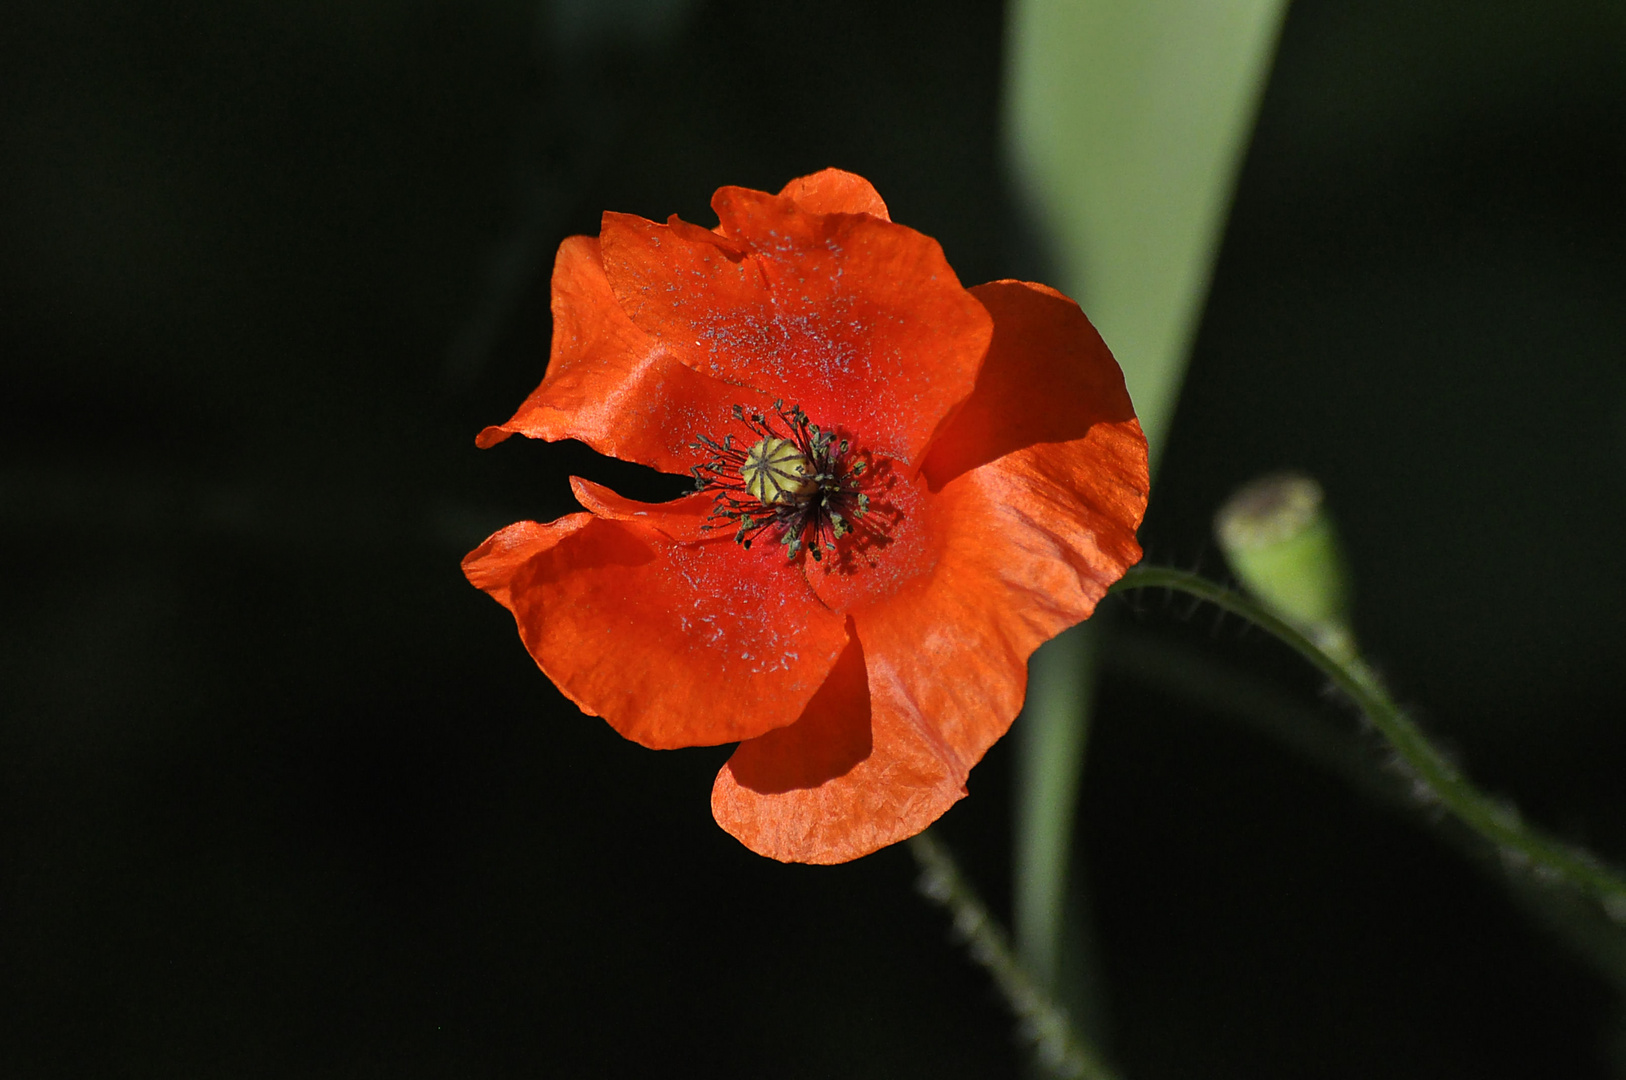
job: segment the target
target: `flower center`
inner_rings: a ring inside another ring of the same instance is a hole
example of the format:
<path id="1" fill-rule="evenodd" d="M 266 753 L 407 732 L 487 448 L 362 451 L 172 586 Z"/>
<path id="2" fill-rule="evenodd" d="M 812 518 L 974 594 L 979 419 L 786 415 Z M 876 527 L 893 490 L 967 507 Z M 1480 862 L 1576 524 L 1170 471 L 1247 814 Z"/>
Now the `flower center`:
<path id="1" fill-rule="evenodd" d="M 749 495 L 764 504 L 789 504 L 812 495 L 818 486 L 811 461 L 790 440 L 768 436 L 750 448 L 740 468 L 741 475 Z"/>
<path id="2" fill-rule="evenodd" d="M 708 461 L 691 469 L 699 490 L 717 492 L 713 509 L 704 528 L 736 527 L 735 540 L 746 548 L 765 531 L 777 535 L 792 560 L 804 549 L 816 562 L 854 529 L 854 522 L 869 511 L 869 496 L 859 490 L 859 480 L 869 466 L 863 456 L 852 452 L 850 442 L 812 424 L 799 405 L 788 410 L 776 400 L 772 415 L 745 412 L 742 406 L 734 406 L 733 417 L 751 433 L 752 441 L 743 449 L 731 433 L 721 441 L 702 434 L 692 446 L 708 454 Z"/>

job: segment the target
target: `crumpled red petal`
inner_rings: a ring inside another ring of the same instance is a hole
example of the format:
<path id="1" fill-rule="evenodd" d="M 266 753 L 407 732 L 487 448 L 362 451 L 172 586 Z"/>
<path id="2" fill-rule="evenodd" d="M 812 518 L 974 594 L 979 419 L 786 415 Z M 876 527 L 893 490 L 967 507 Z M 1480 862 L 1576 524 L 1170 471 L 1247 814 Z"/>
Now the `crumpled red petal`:
<path id="1" fill-rule="evenodd" d="M 862 646 L 854 637 L 825 684 L 796 723 L 740 745 L 715 779 L 712 797 L 713 815 L 720 825 L 756 853 L 783 861 L 829 864 L 850 861 L 914 834 L 965 793 L 963 779 L 930 732 L 915 725 L 884 696 L 877 707 L 872 701 Z"/>
<path id="2" fill-rule="evenodd" d="M 802 208 L 793 197 L 722 187 L 713 198 L 723 234 L 659 225 L 630 215 L 606 214 L 601 235 L 604 267 L 616 297 L 631 321 L 698 373 L 760 390 L 765 397 L 804 407 L 816 424 L 840 428 L 868 449 L 916 466 L 926 445 L 971 391 L 991 332 L 989 316 L 953 274 L 935 240 L 869 214 L 817 214 Z"/>
<path id="3" fill-rule="evenodd" d="M 1027 659 L 1039 644 L 1089 615 L 1107 587 L 1141 556 L 1134 537 L 1148 496 L 1146 446 L 1136 421 L 1116 408 L 1123 384 L 1097 370 L 1103 362 L 1117 370 L 1074 303 L 1052 290 L 1004 281 L 978 291 L 997 321 L 994 339 L 974 396 L 942 439 L 923 469 L 927 480 L 943 479 L 941 490 L 919 502 L 934 540 L 926 568 L 882 599 L 850 609 L 866 668 L 871 754 L 845 772 L 798 786 L 787 766 L 771 768 L 803 734 L 797 729 L 855 721 L 852 698 L 839 714 L 827 700 L 791 726 L 735 752 L 749 767 L 725 766 L 714 787 L 713 812 L 722 826 L 758 852 L 789 861 L 840 862 L 918 832 L 960 798 L 968 771 L 1008 728 L 1024 699 Z M 1027 417 L 1037 435 L 1065 437 L 1022 445 L 1020 417 Z M 1069 416 L 1094 417 L 1081 429 Z"/>
<path id="4" fill-rule="evenodd" d="M 552 279 L 553 338 L 550 362 L 544 380 L 506 423 L 485 428 L 475 442 L 485 449 L 515 434 L 548 440 L 579 439 L 602 453 L 669 472 L 684 473 L 701 458 L 689 445 L 698 435 L 727 427 L 734 403 L 761 410 L 771 402 L 762 395 L 703 376 L 678 362 L 661 343 L 637 328 L 621 310 L 606 278 L 596 237 L 568 237 L 559 248 Z"/>
<path id="5" fill-rule="evenodd" d="M 822 684 L 849 640 L 844 620 L 822 606 L 781 552 L 744 552 L 729 537 L 698 543 L 678 543 L 651 525 L 575 514 L 547 525 L 524 521 L 495 533 L 462 561 L 468 579 L 512 611 L 528 651 L 559 689 L 587 714 L 602 716 L 623 736 L 653 748 L 711 745 L 753 738 L 795 721 Z"/>
<path id="6" fill-rule="evenodd" d="M 1145 445 L 1121 371 L 1099 334 L 1075 302 L 1048 286 L 1004 279 L 976 286 L 971 291 L 994 317 L 996 329 L 993 343 L 973 395 L 932 447 L 923 468 L 934 491 L 967 470 L 1027 447 L 1089 439 L 1101 458 L 1101 465 L 1118 475 L 1114 485 L 1128 484 L 1145 498 Z"/>

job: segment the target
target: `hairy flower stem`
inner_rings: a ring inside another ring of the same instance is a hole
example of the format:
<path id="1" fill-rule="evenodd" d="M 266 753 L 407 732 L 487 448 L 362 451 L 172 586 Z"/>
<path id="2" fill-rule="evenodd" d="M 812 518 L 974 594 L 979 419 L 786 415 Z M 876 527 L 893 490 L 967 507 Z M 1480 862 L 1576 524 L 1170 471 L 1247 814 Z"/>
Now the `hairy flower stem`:
<path id="1" fill-rule="evenodd" d="M 1164 567 L 1138 566 L 1130 569 L 1110 590 L 1116 593 L 1135 589 L 1164 588 L 1181 591 L 1255 623 L 1301 654 L 1349 697 L 1390 744 L 1423 793 L 1498 848 L 1508 866 L 1525 866 L 1539 879 L 1565 882 L 1600 903 L 1616 922 L 1626 922 L 1626 877 L 1582 848 L 1563 842 L 1525 823 L 1509 804 L 1483 794 L 1430 742 L 1414 722 L 1394 703 L 1376 676 L 1358 656 L 1342 660 L 1328 653 L 1302 632 L 1246 596 L 1190 572 Z"/>
<path id="2" fill-rule="evenodd" d="M 1053 1075 L 1071 1080 L 1118 1080 L 1118 1075 L 1105 1066 L 1091 1047 L 1078 1036 L 1065 1012 L 1044 992 L 1037 981 L 1015 956 L 1008 935 L 961 873 L 949 850 L 927 831 L 912 838 L 908 843 L 921 872 L 918 886 L 921 893 L 950 912 L 956 933 L 964 940 L 972 958 L 989 973 L 1019 1022 L 1022 1033 L 1033 1043 L 1043 1066 Z"/>

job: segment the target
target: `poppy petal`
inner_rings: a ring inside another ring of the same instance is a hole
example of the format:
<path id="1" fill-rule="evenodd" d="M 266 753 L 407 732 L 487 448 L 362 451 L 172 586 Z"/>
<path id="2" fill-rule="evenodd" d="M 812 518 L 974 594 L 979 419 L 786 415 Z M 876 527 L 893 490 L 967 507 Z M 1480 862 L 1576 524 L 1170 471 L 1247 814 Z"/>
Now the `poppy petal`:
<path id="1" fill-rule="evenodd" d="M 829 168 L 813 174 L 795 179 L 786 184 L 779 194 L 791 198 L 804 210 L 819 214 L 844 213 L 867 213 L 884 220 L 890 220 L 887 207 L 876 189 L 864 177 L 839 169 Z"/>
<path id="2" fill-rule="evenodd" d="M 576 514 L 547 525 L 524 521 L 497 532 L 463 560 L 466 577 L 512 611 L 528 651 L 553 682 L 587 714 L 603 716 L 623 736 L 653 748 L 711 745 L 753 738 L 797 720 L 848 643 L 845 621 L 822 606 L 779 551 L 749 552 L 729 539 L 683 544 L 644 524 Z"/>
<path id="3" fill-rule="evenodd" d="M 867 676 L 863 648 L 855 636 L 804 714 L 793 724 L 741 744 L 717 776 L 712 795 L 713 815 L 720 825 L 754 852 L 783 861 L 831 864 L 850 861 L 916 833 L 965 794 L 962 770 L 928 730 L 913 724 Z"/>
<path id="4" fill-rule="evenodd" d="M 929 483 L 949 477 L 929 507 L 942 550 L 930 572 L 907 583 L 888 599 L 853 612 L 875 684 L 882 679 L 897 687 L 923 723 L 933 725 L 969 769 L 1007 728 L 1024 700 L 1027 658 L 1038 645 L 1090 615 L 1108 587 L 1142 556 L 1134 535 L 1144 514 L 1148 490 L 1147 445 L 1123 391 L 1121 373 L 1076 304 L 1051 289 L 1004 281 L 978 290 L 996 319 L 995 339 L 973 397 L 929 457 L 923 470 Z"/>
<path id="5" fill-rule="evenodd" d="M 606 274 L 628 318 L 696 372 L 760 390 L 765 397 L 804 407 L 816 423 L 839 428 L 867 449 L 913 465 L 946 419 L 970 393 L 991 333 L 991 319 L 953 274 L 934 239 L 866 214 L 809 213 L 791 198 L 738 188 L 722 188 L 713 198 L 725 236 L 675 229 L 628 215 L 606 214 L 601 236 Z"/>
<path id="6" fill-rule="evenodd" d="M 972 395 L 932 446 L 922 469 L 935 491 L 957 475 L 1019 449 L 1043 443 L 1064 443 L 1092 436 L 1116 468 L 1143 468 L 1145 446 L 1121 370 L 1092 324 L 1074 301 L 1044 285 L 1007 280 L 975 286 L 972 291 L 994 318 L 994 337 Z M 1134 484 L 1144 495 L 1145 481 Z"/>
<path id="7" fill-rule="evenodd" d="M 1108 586 L 1141 556 L 1134 534 L 1144 512 L 1147 490 L 1146 446 L 1132 412 L 1122 413 L 1111 389 L 1122 384 L 1097 370 L 1079 378 L 1073 368 L 1091 364 L 1088 325 L 1074 303 L 1050 290 L 1001 282 L 981 296 L 996 318 L 995 340 L 972 400 L 927 459 L 922 485 L 948 475 L 935 496 L 913 488 L 893 497 L 909 513 L 899 527 L 901 551 L 879 551 L 874 581 L 811 573 L 809 580 L 827 602 L 849 612 L 864 661 L 872 750 L 846 772 L 812 781 L 794 771 L 793 754 L 853 740 L 839 725 L 855 725 L 856 703 L 837 713 L 824 693 L 795 724 L 741 746 L 714 786 L 713 809 L 721 825 L 755 850 L 786 861 L 838 862 L 923 830 L 961 796 L 969 770 L 1007 729 L 1024 701 L 1027 659 L 1039 644 L 1088 616 Z M 1001 414 L 1025 410 L 1035 432 L 1052 438 L 1029 445 L 1019 425 Z M 1096 418 L 1080 431 L 1068 417 L 1079 413 Z M 1031 389 L 1018 376 L 1038 370 Z M 1064 414 L 1046 421 L 1047 409 Z"/>
<path id="8" fill-rule="evenodd" d="M 578 439 L 604 454 L 670 472 L 685 472 L 701 458 L 689 445 L 695 437 L 727 426 L 734 403 L 760 409 L 768 403 L 761 395 L 705 377 L 676 361 L 660 343 L 634 326 L 618 306 L 604 271 L 597 238 L 578 236 L 565 239 L 558 252 L 552 279 L 553 338 L 550 362 L 543 381 L 507 423 L 484 428 L 475 442 L 485 449 L 515 434 L 548 440 Z"/>
<path id="9" fill-rule="evenodd" d="M 715 503 L 715 495 L 699 491 L 665 503 L 652 504 L 626 498 L 606 487 L 580 477 L 571 476 L 570 483 L 574 494 L 583 507 L 599 518 L 641 523 L 657 529 L 670 538 L 687 542 L 714 539 L 719 535 L 728 535 L 705 528 Z"/>

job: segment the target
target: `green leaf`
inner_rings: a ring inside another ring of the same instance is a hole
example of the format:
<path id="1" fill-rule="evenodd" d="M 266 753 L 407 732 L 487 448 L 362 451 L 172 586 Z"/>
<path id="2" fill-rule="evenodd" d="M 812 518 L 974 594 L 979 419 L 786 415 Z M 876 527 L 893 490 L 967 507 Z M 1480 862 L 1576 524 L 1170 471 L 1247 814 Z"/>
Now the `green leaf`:
<path id="1" fill-rule="evenodd" d="M 1009 36 L 1008 133 L 1018 187 L 1032 210 L 1061 278 L 1054 284 L 1080 301 L 1124 368 L 1130 391 L 1156 460 L 1173 411 L 1232 194 L 1286 6 L 1284 0 L 1015 0 Z"/>

